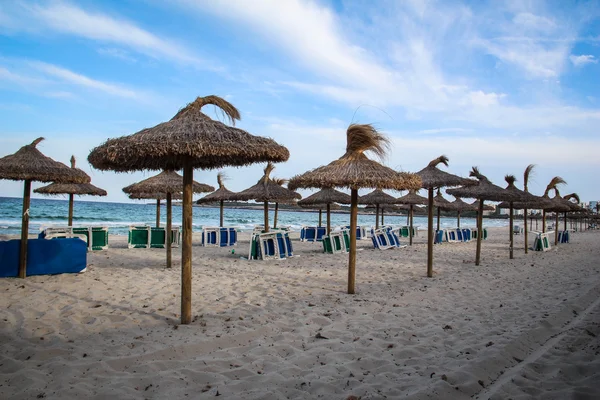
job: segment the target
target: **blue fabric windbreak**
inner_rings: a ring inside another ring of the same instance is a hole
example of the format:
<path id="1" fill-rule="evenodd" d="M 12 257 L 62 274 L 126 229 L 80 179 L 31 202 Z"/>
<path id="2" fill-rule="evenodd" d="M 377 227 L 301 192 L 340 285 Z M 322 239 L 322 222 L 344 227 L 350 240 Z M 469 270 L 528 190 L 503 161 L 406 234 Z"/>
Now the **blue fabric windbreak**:
<path id="1" fill-rule="evenodd" d="M 27 264 L 27 276 L 36 275 L 68 273 L 78 273 L 85 269 L 87 264 L 87 244 L 79 238 L 49 239 L 28 239 Z M 20 239 L 5 241 L 0 241 L 0 277 L 16 277 L 18 274 L 19 263 Z"/>

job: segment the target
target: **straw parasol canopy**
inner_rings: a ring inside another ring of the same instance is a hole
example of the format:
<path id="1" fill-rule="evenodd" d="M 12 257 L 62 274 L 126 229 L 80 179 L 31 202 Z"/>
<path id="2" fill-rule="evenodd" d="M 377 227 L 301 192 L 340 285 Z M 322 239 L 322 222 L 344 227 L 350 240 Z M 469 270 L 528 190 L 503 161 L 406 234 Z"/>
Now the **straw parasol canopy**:
<path id="1" fill-rule="evenodd" d="M 470 204 L 465 202 L 459 197 L 455 197 L 455 200 L 446 205 L 446 209 L 448 210 L 452 210 L 457 211 L 457 227 L 460 228 L 460 215 L 462 211 L 476 211 L 477 209 L 478 208 Z"/>
<path id="2" fill-rule="evenodd" d="M 441 189 L 439 188 L 438 187 L 436 195 L 433 200 L 434 204 L 434 205 L 437 209 L 437 229 L 439 232 L 440 228 L 441 210 L 452 210 L 452 206 L 450 204 L 452 203 L 446 199 L 445 199 L 441 193 Z"/>
<path id="3" fill-rule="evenodd" d="M 240 118 L 240 113 L 232 104 L 217 96 L 212 95 L 198 98 L 179 111 L 171 120 L 140 131 L 132 135 L 109 140 L 92 150 L 87 159 L 96 169 L 123 172 L 142 170 L 183 170 L 183 198 L 182 273 L 182 324 L 189 324 L 192 318 L 191 307 L 191 298 L 192 222 L 192 185 L 194 168 L 207 169 L 221 168 L 227 166 L 243 166 L 258 162 L 283 162 L 289 158 L 289 151 L 271 139 L 254 136 L 245 131 L 212 119 L 201 111 L 204 106 L 211 104 L 221 109 L 232 124 Z"/>
<path id="4" fill-rule="evenodd" d="M 480 200 L 476 200 L 469 204 L 473 209 L 475 211 L 479 212 L 479 208 L 481 203 Z M 487 204 L 484 204 L 482 210 L 485 211 L 493 211 L 496 209 L 492 206 Z"/>
<path id="5" fill-rule="evenodd" d="M 542 210 L 542 232 L 546 232 L 546 212 L 549 211 L 566 211 L 566 207 L 569 207 L 562 204 L 559 200 L 555 201 L 549 197 L 549 191 L 554 190 L 556 195 L 559 185 L 567 184 L 565 180 L 559 176 L 555 176 L 550 182 L 547 186 L 543 195 L 541 196 L 544 201 L 543 205 L 540 207 Z M 555 241 L 557 241 L 558 234 L 556 233 Z"/>
<path id="6" fill-rule="evenodd" d="M 227 189 L 224 185 L 224 181 L 228 177 L 222 172 L 217 173 L 217 180 L 219 187 L 216 191 L 207 195 L 200 199 L 195 203 L 202 204 L 214 202 L 219 202 L 220 210 L 220 227 L 224 227 L 224 219 L 223 215 L 224 203 L 226 201 L 234 200 L 237 193 L 231 191 Z"/>
<path id="7" fill-rule="evenodd" d="M 381 208 L 381 222 L 383 225 L 384 221 L 383 210 L 382 205 L 391 205 L 396 203 L 397 199 L 394 197 L 384 192 L 380 189 L 376 189 L 373 191 L 363 196 L 360 196 L 358 200 L 358 204 L 363 204 L 374 205 L 376 210 L 376 223 L 375 228 L 378 229 L 379 225 L 379 211 Z M 392 210 L 393 207 L 388 207 L 387 210 Z"/>
<path id="8" fill-rule="evenodd" d="M 478 179 L 477 184 L 448 190 L 447 193 L 456 196 L 470 198 L 474 198 L 479 200 L 478 217 L 477 221 L 478 225 L 477 245 L 475 265 L 480 265 L 481 242 L 483 234 L 482 222 L 483 218 L 483 214 L 484 200 L 501 201 L 505 200 L 510 201 L 518 201 L 521 197 L 502 188 L 493 184 L 483 175 L 479 171 L 477 167 L 473 167 L 469 175 Z"/>
<path id="9" fill-rule="evenodd" d="M 264 169 L 264 174 L 255 185 L 238 193 L 235 197 L 235 200 L 244 201 L 250 200 L 261 201 L 264 203 L 264 220 L 265 232 L 269 232 L 268 209 L 268 202 L 292 202 L 301 198 L 301 195 L 289 189 L 285 188 L 269 177 L 274 168 L 274 165 L 270 161 Z"/>
<path id="10" fill-rule="evenodd" d="M 172 227 L 172 206 L 171 202 L 173 193 L 183 193 L 183 177 L 176 172 L 169 170 L 165 170 L 156 175 L 123 188 L 123 192 L 128 194 L 143 193 L 166 193 L 167 223 L 166 230 L 168 238 Z M 192 191 L 195 193 L 201 193 L 213 191 L 214 187 L 194 181 L 192 181 Z M 171 241 L 167 239 L 166 244 L 167 259 L 166 264 L 167 268 L 171 268 Z M 156 228 L 160 227 L 160 199 L 157 199 L 156 210 Z"/>
<path id="11" fill-rule="evenodd" d="M 435 188 L 473 184 L 473 181 L 448 173 L 437 168 L 438 164 L 443 164 L 448 167 L 449 158 L 442 154 L 441 156 L 433 160 L 423 169 L 416 173 L 422 180 L 422 188 L 428 189 L 428 245 L 427 268 L 427 277 L 433 277 L 433 216 L 434 196 L 433 192 Z"/>
<path id="12" fill-rule="evenodd" d="M 328 164 L 294 177 L 290 181 L 288 187 L 292 189 L 303 188 L 324 188 L 333 187 L 350 188 L 351 194 L 350 242 L 348 277 L 348 293 L 353 294 L 355 290 L 356 236 L 358 192 L 358 188 L 375 188 L 401 190 L 410 189 L 418 189 L 421 185 L 421 181 L 417 175 L 405 173 L 399 173 L 368 158 L 364 153 L 369 150 L 381 158 L 385 155 L 389 146 L 389 140 L 372 126 L 368 124 L 351 124 L 346 131 L 347 141 L 346 153 L 340 158 Z"/>
<path id="13" fill-rule="evenodd" d="M 128 195 L 129 198 L 132 199 L 140 200 L 145 199 L 162 200 L 166 200 L 168 194 L 164 193 L 133 193 Z M 181 193 L 171 193 L 171 199 L 174 200 L 182 200 L 183 198 L 183 194 Z"/>
<path id="14" fill-rule="evenodd" d="M 403 196 L 396 199 L 396 203 L 407 205 L 409 213 L 408 212 L 409 226 L 409 245 L 412 246 L 413 238 L 413 218 L 415 211 L 422 212 L 421 208 L 415 208 L 414 205 L 427 205 L 428 199 L 417 194 L 415 190 L 410 190 L 409 193 Z"/>
<path id="15" fill-rule="evenodd" d="M 327 210 L 327 235 L 331 231 L 330 212 L 332 208 L 331 207 L 334 203 L 347 204 L 351 204 L 351 199 L 350 195 L 344 193 L 331 188 L 325 188 L 304 199 L 298 201 L 298 205 L 304 207 L 313 204 L 324 204 L 323 208 Z M 321 207 L 319 210 L 319 226 L 321 226 Z"/>
<path id="16" fill-rule="evenodd" d="M 34 192 L 39 194 L 52 195 L 69 194 L 68 219 L 68 226 L 73 226 L 73 211 L 74 195 L 106 196 L 107 192 L 104 190 L 95 186 L 90 183 L 52 183 L 52 184 L 35 189 Z M 71 164 L 71 168 L 75 169 L 76 160 L 73 155 L 70 160 Z M 78 169 L 78 171 L 84 172 Z"/>
<path id="17" fill-rule="evenodd" d="M 91 179 L 87 174 L 80 170 L 75 168 L 71 168 L 42 154 L 36 147 L 45 138 L 41 137 L 35 140 L 30 144 L 22 147 L 14 154 L 5 156 L 0 159 L 0 179 L 24 181 L 24 190 L 20 253 L 19 278 L 25 278 L 26 274 L 27 248 L 31 185 L 31 181 L 65 183 L 89 183 Z"/>

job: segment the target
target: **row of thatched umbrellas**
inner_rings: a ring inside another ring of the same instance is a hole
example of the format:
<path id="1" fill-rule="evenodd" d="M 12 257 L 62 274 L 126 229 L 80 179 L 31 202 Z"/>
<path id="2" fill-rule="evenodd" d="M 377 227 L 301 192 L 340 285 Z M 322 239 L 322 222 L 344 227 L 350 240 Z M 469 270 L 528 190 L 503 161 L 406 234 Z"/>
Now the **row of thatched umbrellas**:
<path id="1" fill-rule="evenodd" d="M 140 189 L 142 182 L 125 188 L 134 196 L 160 199 L 164 194 L 167 200 L 167 233 L 170 228 L 170 199 L 181 194 L 183 202 L 181 312 L 181 324 L 191 323 L 192 211 L 192 192 L 208 189 L 193 181 L 193 170 L 221 168 L 227 166 L 243 166 L 258 162 L 281 162 L 289 159 L 289 150 L 270 139 L 254 136 L 245 131 L 211 119 L 200 110 L 207 105 L 214 105 L 220 108 L 233 125 L 241 116 L 234 106 L 216 95 L 198 98 L 179 111 L 171 120 L 140 131 L 132 135 L 109 140 L 89 152 L 88 161 L 95 169 L 122 172 L 156 170 L 165 172 L 146 180 L 147 187 Z M 478 230 L 482 230 L 481 219 L 485 200 L 505 200 L 513 202 L 523 200 L 518 195 L 494 186 L 474 168 L 471 174 L 477 181 L 459 177 L 439 170 L 437 164 L 448 165 L 448 159 L 443 156 L 431 162 L 426 168 L 415 174 L 397 172 L 370 159 L 365 154 L 367 150 L 382 158 L 389 147 L 389 140 L 370 125 L 351 124 L 348 129 L 346 153 L 337 160 L 292 178 L 287 189 L 268 176 L 273 168 L 269 163 L 263 177 L 256 185 L 237 194 L 234 199 L 251 199 L 265 202 L 265 229 L 268 229 L 268 202 L 294 201 L 299 196 L 292 191 L 299 188 L 317 188 L 322 190 L 324 198 L 312 199 L 313 203 L 330 209 L 334 202 L 326 200 L 328 195 L 333 199 L 334 188 L 350 188 L 350 244 L 348 274 L 348 293 L 355 293 L 357 207 L 359 189 L 366 188 L 401 190 L 413 190 L 404 199 L 412 215 L 412 207 L 422 202 L 413 191 L 423 188 L 428 189 L 428 257 L 427 276 L 432 277 L 433 223 L 434 189 L 450 186 L 464 186 L 448 193 L 461 197 L 479 198 Z M 44 157 L 35 147 L 41 138 L 12 155 L 0 158 L 0 179 L 25 180 L 19 277 L 25 277 L 30 188 L 32 180 L 60 183 L 89 183 L 90 179 L 84 172 Z M 174 170 L 183 170 L 183 177 L 177 176 L 177 184 L 170 191 L 159 185 L 153 187 L 149 181 L 166 179 L 168 175 L 174 178 Z M 227 194 L 220 178 L 219 188 L 210 200 L 225 201 Z M 478 265 L 482 233 L 478 235 L 476 264 Z M 336 202 L 348 202 L 347 198 Z"/>

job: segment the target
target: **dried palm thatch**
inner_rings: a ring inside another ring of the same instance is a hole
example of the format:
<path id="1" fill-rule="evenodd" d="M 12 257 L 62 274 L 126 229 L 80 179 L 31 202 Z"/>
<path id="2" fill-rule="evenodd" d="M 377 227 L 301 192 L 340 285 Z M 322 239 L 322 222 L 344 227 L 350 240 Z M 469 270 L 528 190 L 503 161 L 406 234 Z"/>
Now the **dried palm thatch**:
<path id="1" fill-rule="evenodd" d="M 264 203 L 264 221 L 265 231 L 269 232 L 268 211 L 268 203 L 273 202 L 277 203 L 282 202 L 288 202 L 292 203 L 296 200 L 301 198 L 301 195 L 293 191 L 283 187 L 270 178 L 270 173 L 274 170 L 274 165 L 269 162 L 264 170 L 264 174 L 255 185 L 238 193 L 235 197 L 235 200 L 244 201 L 252 200 L 259 201 Z"/>
<path id="2" fill-rule="evenodd" d="M 35 189 L 34 190 L 35 193 L 50 195 L 54 195 L 69 194 L 68 221 L 68 226 L 72 226 L 73 222 L 73 211 L 74 195 L 81 195 L 104 196 L 108 195 L 106 191 L 95 186 L 90 183 L 52 183 L 52 184 Z M 73 155 L 71 158 L 71 168 L 76 170 L 76 160 Z"/>
<path id="3" fill-rule="evenodd" d="M 397 199 L 396 202 L 402 204 L 408 205 L 408 223 L 410 228 L 409 231 L 409 245 L 412 246 L 413 238 L 413 220 L 414 214 L 420 212 L 424 213 L 426 211 L 414 206 L 417 205 L 424 205 L 428 203 L 428 199 L 417 194 L 415 190 L 410 190 L 408 194 Z"/>
<path id="4" fill-rule="evenodd" d="M 128 194 L 139 193 L 183 193 L 183 177 L 176 172 L 171 170 L 166 170 L 156 175 L 123 188 L 123 192 Z M 192 183 L 192 191 L 195 193 L 202 193 L 214 191 L 214 187 L 194 181 Z"/>
<path id="5" fill-rule="evenodd" d="M 89 183 L 91 180 L 89 176 L 81 170 L 76 168 L 70 168 L 64 164 L 53 160 L 49 157 L 42 154 L 36 147 L 45 138 L 41 137 L 33 141 L 31 144 L 21 147 L 16 153 L 0 158 L 0 179 L 63 183 Z"/>
<path id="6" fill-rule="evenodd" d="M 282 162 L 289 158 L 289 151 L 271 139 L 254 136 L 245 131 L 211 119 L 202 112 L 202 107 L 211 104 L 220 108 L 232 123 L 240 118 L 239 112 L 232 104 L 217 96 L 198 97 L 198 98 L 179 111 L 170 121 L 159 124 L 154 127 L 144 129 L 132 135 L 108 140 L 103 144 L 93 149 L 88 157 L 88 161 L 97 169 L 124 172 L 148 169 L 153 170 L 179 170 L 186 166 L 196 169 L 211 169 L 229 166 L 242 166 L 264 161 Z"/>
<path id="7" fill-rule="evenodd" d="M 132 193 L 127 196 L 131 199 L 141 200 L 143 199 L 164 200 L 168 197 L 166 193 Z M 182 193 L 172 193 L 171 195 L 171 199 L 174 200 L 179 200 L 183 199 L 183 197 Z"/>
<path id="8" fill-rule="evenodd" d="M 449 158 L 442 154 L 441 156 L 433 160 L 423 169 L 416 173 L 422 180 L 422 187 L 428 189 L 428 246 L 427 269 L 427 276 L 432 278 L 433 274 L 433 213 L 434 199 L 433 190 L 437 188 L 450 186 L 467 185 L 474 183 L 472 180 L 466 179 L 440 170 L 436 167 L 441 163 L 448 167 Z"/>
<path id="9" fill-rule="evenodd" d="M 399 173 L 368 158 L 364 153 L 368 150 L 381 157 L 389 147 L 389 141 L 372 126 L 368 124 L 361 125 L 352 123 L 347 130 L 347 143 L 346 153 L 340 158 L 325 166 L 321 166 L 303 174 L 293 177 L 290 181 L 288 187 L 293 190 L 300 188 L 321 188 L 334 187 L 354 189 L 365 188 L 376 188 L 400 190 L 411 189 L 418 189 L 422 182 L 415 174 Z"/>
<path id="10" fill-rule="evenodd" d="M 92 150 L 88 157 L 89 162 L 97 169 L 121 172 L 140 170 L 176 170 L 183 169 L 184 185 L 182 219 L 183 230 L 182 239 L 182 287 L 181 320 L 182 324 L 190 324 L 192 317 L 191 305 L 192 267 L 192 184 L 194 168 L 208 169 L 219 168 L 226 166 L 242 166 L 257 162 L 276 161 L 286 161 L 289 157 L 289 151 L 271 139 L 254 136 L 244 131 L 211 119 L 200 111 L 205 106 L 211 104 L 219 108 L 233 121 L 240 119 L 240 115 L 236 108 L 228 102 L 217 96 L 198 97 L 198 98 L 177 113 L 171 120 L 129 136 L 109 140 Z"/>
<path id="11" fill-rule="evenodd" d="M 82 171 L 78 169 L 69 167 L 42 154 L 36 147 L 45 138 L 41 137 L 35 140 L 30 144 L 22 147 L 14 154 L 5 156 L 0 159 L 0 179 L 15 180 L 24 180 L 24 191 L 21 236 L 19 269 L 18 276 L 24 279 L 26 276 L 26 271 L 28 240 L 29 214 L 31 186 L 31 181 L 66 183 L 90 183 L 90 177 Z"/>
<path id="12" fill-rule="evenodd" d="M 347 141 L 346 153 L 340 158 L 325 166 L 322 166 L 292 178 L 288 186 L 290 189 L 305 188 L 345 187 L 351 189 L 350 243 L 348 277 L 348 293 L 355 293 L 356 237 L 358 193 L 358 188 L 375 188 L 400 190 L 411 189 L 418 189 L 421 185 L 421 181 L 415 174 L 399 173 L 367 158 L 365 152 L 370 151 L 382 158 L 389 146 L 389 140 L 369 124 L 361 125 L 352 123 L 346 131 Z"/>
<path id="13" fill-rule="evenodd" d="M 480 200 L 476 200 L 471 203 L 466 203 L 469 204 L 473 209 L 473 210 L 478 212 L 481 202 Z M 484 204 L 482 210 L 485 211 L 495 211 L 495 209 L 494 207 L 490 205 Z"/>
<path id="14" fill-rule="evenodd" d="M 560 211 L 560 209 L 564 209 L 564 205 L 553 201 L 549 196 L 549 191 L 553 190 L 557 191 L 559 185 L 567 184 L 565 180 L 559 176 L 555 176 L 550 182 L 547 186 L 544 193 L 541 197 L 545 200 L 543 204 L 540 208 L 542 209 L 542 232 L 546 232 L 546 211 L 553 211 L 555 207 L 558 207 Z"/>
<path id="15" fill-rule="evenodd" d="M 477 178 L 478 182 L 474 185 L 447 190 L 447 193 L 452 195 L 461 197 L 474 198 L 480 200 L 478 211 L 477 224 L 478 224 L 477 247 L 475 264 L 480 265 L 481 243 L 483 232 L 482 224 L 483 214 L 484 200 L 503 201 L 518 201 L 521 197 L 514 193 L 493 184 L 483 175 L 479 171 L 477 167 L 473 167 L 470 176 Z"/>
<path id="16" fill-rule="evenodd" d="M 451 203 L 446 199 L 445 199 L 441 193 L 441 189 L 439 188 L 438 187 L 436 195 L 433 199 L 434 206 L 436 207 L 437 211 L 437 229 L 439 232 L 440 228 L 441 214 L 441 210 L 452 210 Z"/>
<path id="17" fill-rule="evenodd" d="M 446 209 L 448 210 L 452 210 L 457 211 L 457 227 L 460 228 L 460 216 L 462 211 L 474 211 L 478 209 L 472 205 L 465 202 L 459 197 L 456 197 L 455 200 L 446 205 Z"/>
<path id="18" fill-rule="evenodd" d="M 379 215 L 381 209 L 381 224 L 385 223 L 384 222 L 384 216 L 383 205 L 392 205 L 398 200 L 394 197 L 384 192 L 380 189 L 376 189 L 373 191 L 363 196 L 360 196 L 358 200 L 358 204 L 365 204 L 374 205 L 376 212 L 376 229 L 380 228 L 379 227 Z M 387 207 L 387 211 L 393 211 L 393 207 Z"/>

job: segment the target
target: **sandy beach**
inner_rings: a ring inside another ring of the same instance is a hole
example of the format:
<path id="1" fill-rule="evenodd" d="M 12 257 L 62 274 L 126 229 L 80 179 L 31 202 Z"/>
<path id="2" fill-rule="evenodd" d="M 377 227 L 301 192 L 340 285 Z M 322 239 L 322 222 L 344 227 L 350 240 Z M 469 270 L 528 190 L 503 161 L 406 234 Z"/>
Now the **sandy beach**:
<path id="1" fill-rule="evenodd" d="M 198 234 L 194 234 L 193 261 L 193 323 L 179 326 L 181 270 L 177 267 L 167 271 L 163 249 L 127 249 L 126 237 L 110 236 L 110 249 L 88 253 L 88 269 L 85 273 L 0 280 L 0 399 L 61 398 L 123 398 L 156 399 L 165 398 L 290 399 L 386 399 L 404 398 L 415 399 L 530 399 L 600 399 L 600 230 L 572 234 L 572 241 L 548 252 L 523 252 L 523 235 L 515 236 L 515 258 L 509 261 L 507 228 L 490 228 L 490 237 L 482 245 L 482 266 L 474 266 L 475 242 L 436 245 L 434 249 L 434 278 L 426 278 L 426 245 L 423 231 L 412 247 L 383 251 L 373 249 L 370 240 L 358 241 L 356 295 L 346 294 L 348 256 L 322 254 L 320 244 L 293 241 L 295 257 L 279 261 L 247 261 L 248 234 L 233 248 L 200 247 Z M 180 249 L 174 249 L 174 265 L 180 262 Z"/>

